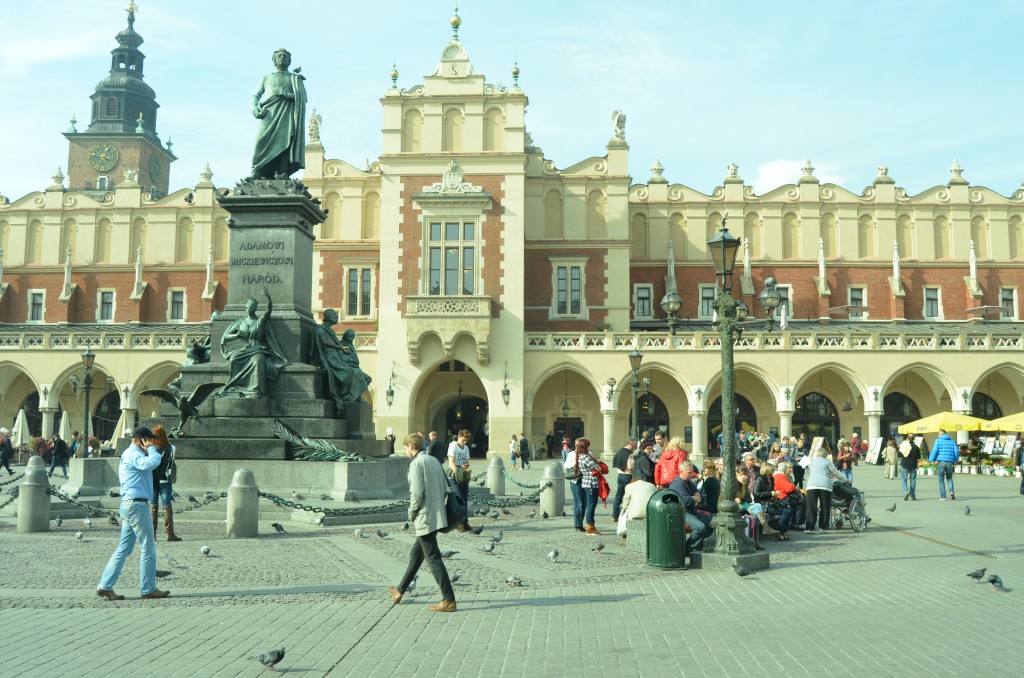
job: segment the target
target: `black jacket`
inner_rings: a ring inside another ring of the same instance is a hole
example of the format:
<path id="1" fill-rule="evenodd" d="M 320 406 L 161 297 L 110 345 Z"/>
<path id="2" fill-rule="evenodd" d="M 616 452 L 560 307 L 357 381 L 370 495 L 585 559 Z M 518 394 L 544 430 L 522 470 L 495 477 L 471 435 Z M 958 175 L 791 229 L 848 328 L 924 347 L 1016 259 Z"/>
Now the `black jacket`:
<path id="1" fill-rule="evenodd" d="M 53 457 L 59 461 L 66 461 L 68 457 L 68 448 L 66 442 L 62 439 L 58 438 L 53 443 Z"/>
<path id="2" fill-rule="evenodd" d="M 447 447 L 443 441 L 438 438 L 428 443 L 427 451 L 430 456 L 438 460 L 443 468 L 447 469 Z"/>

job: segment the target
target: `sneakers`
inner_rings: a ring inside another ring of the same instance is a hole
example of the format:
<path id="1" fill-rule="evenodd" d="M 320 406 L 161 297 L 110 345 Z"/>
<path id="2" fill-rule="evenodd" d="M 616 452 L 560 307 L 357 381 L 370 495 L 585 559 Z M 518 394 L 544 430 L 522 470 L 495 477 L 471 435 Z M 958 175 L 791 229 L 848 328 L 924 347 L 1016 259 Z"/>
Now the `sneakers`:
<path id="1" fill-rule="evenodd" d="M 946 501 L 946 497 L 940 497 L 940 501 Z"/>
<path id="2" fill-rule="evenodd" d="M 169 596 L 169 591 L 163 590 L 155 589 L 148 593 L 141 596 L 142 599 L 154 599 L 165 598 Z"/>
<path id="3" fill-rule="evenodd" d="M 908 491 L 904 496 L 904 501 L 908 501 L 910 497 L 910 493 Z"/>
<path id="4" fill-rule="evenodd" d="M 455 601 L 443 601 L 437 604 L 427 606 L 427 609 L 433 612 L 455 612 L 457 609 Z"/>
<path id="5" fill-rule="evenodd" d="M 400 603 L 402 599 L 403 595 L 396 587 L 388 587 L 388 592 L 393 600 L 393 604 L 396 605 Z"/>
<path id="6" fill-rule="evenodd" d="M 97 595 L 110 601 L 121 601 L 125 599 L 125 595 L 118 595 L 112 590 L 97 589 L 96 591 Z"/>

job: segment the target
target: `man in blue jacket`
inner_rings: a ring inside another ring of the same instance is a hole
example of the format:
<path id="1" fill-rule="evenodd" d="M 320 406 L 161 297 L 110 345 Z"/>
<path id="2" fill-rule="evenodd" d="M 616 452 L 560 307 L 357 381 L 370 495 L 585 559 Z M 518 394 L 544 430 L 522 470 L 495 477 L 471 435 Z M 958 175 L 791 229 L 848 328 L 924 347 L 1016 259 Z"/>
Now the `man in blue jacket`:
<path id="1" fill-rule="evenodd" d="M 955 501 L 955 495 L 953 479 L 953 472 L 954 464 L 960 460 L 959 448 L 944 429 L 940 429 L 939 433 L 929 457 L 929 462 L 937 462 L 937 473 L 940 497 L 942 501 L 946 501 L 946 485 L 947 479 L 949 486 L 949 498 Z"/>
<path id="2" fill-rule="evenodd" d="M 709 515 L 701 512 L 704 508 L 702 504 L 704 500 L 702 493 L 697 490 L 695 479 L 697 475 L 696 467 L 689 461 L 679 462 L 679 475 L 670 484 L 668 488 L 679 496 L 685 509 L 684 518 L 685 522 L 692 530 L 686 541 L 686 552 L 702 552 L 705 541 L 713 537 L 714 532 Z"/>

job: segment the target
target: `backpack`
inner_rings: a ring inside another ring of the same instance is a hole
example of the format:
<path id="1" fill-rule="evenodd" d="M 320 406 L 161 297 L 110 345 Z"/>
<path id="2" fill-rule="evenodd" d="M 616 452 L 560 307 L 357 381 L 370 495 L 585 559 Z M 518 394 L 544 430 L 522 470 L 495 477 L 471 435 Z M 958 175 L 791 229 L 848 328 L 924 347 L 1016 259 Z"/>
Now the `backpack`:
<path id="1" fill-rule="evenodd" d="M 563 464 L 563 468 L 565 479 L 571 481 L 576 481 L 580 476 L 580 472 L 578 462 L 578 458 L 573 451 Z"/>
<path id="2" fill-rule="evenodd" d="M 458 526 L 466 523 L 467 519 L 467 507 L 453 480 L 449 477 L 447 480 L 448 486 L 445 501 L 445 507 L 447 522 L 447 526 L 438 530 L 443 533 L 447 533 Z"/>
<path id="3" fill-rule="evenodd" d="M 177 470 L 176 463 L 174 459 L 175 448 L 172 444 L 165 452 L 161 463 L 166 481 L 172 485 L 176 484 L 177 475 Z"/>

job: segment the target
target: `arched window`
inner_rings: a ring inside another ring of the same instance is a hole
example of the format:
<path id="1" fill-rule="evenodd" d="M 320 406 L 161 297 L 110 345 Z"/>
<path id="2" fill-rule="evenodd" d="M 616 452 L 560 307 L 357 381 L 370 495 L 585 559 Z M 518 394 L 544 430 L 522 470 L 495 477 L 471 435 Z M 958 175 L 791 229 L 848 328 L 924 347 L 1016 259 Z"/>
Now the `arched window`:
<path id="1" fill-rule="evenodd" d="M 993 419 L 1002 417 L 1003 415 L 1001 408 L 989 395 L 976 391 L 972 397 L 972 416 L 984 419 Z"/>
<path id="2" fill-rule="evenodd" d="M 143 253 L 146 254 L 147 223 L 145 219 L 140 218 L 133 221 L 131 229 L 130 240 L 130 260 L 134 263 L 139 248 L 142 248 Z"/>
<path id="3" fill-rule="evenodd" d="M 721 398 L 719 397 L 713 402 L 708 411 L 707 419 L 708 423 L 708 449 L 716 452 L 715 456 L 720 456 L 721 452 L 719 445 L 718 437 L 722 432 L 722 419 Z M 735 397 L 736 405 L 736 434 L 739 430 L 752 431 L 757 431 L 757 420 L 756 413 L 751 403 L 744 397 L 737 393 Z"/>
<path id="4" fill-rule="evenodd" d="M 105 116 L 113 118 L 118 116 L 118 99 L 111 97 L 106 100 Z"/>
<path id="5" fill-rule="evenodd" d="M 833 450 L 839 436 L 839 416 L 837 410 L 831 400 L 819 392 L 809 392 L 797 400 L 792 421 L 792 432 L 796 435 L 806 432 L 809 438 L 825 436 Z"/>
<path id="6" fill-rule="evenodd" d="M 26 238 L 26 255 L 25 259 L 26 263 L 33 264 L 42 263 L 43 249 L 43 225 L 41 221 L 37 219 L 30 222 L 27 229 Z"/>
<path id="7" fill-rule="evenodd" d="M 96 233 L 94 253 L 94 261 L 97 263 L 109 263 L 111 260 L 112 238 L 112 222 L 108 219 L 104 218 L 99 221 L 96 228 Z"/>
<path id="8" fill-rule="evenodd" d="M 229 258 L 230 231 L 224 218 L 218 218 L 214 224 L 213 234 L 214 256 L 215 261 L 225 260 Z"/>
<path id="9" fill-rule="evenodd" d="M 321 228 L 321 237 L 326 240 L 336 239 L 340 237 L 341 233 L 342 207 L 342 198 L 337 192 L 330 192 L 323 198 L 323 205 L 327 208 L 328 212 L 327 220 L 323 224 Z"/>
<path id="10" fill-rule="evenodd" d="M 640 430 L 663 431 L 667 440 L 670 436 L 669 431 L 669 413 L 665 404 L 660 398 L 651 392 L 639 399 L 639 420 Z M 629 431 L 635 430 L 633 426 L 633 413 L 631 408 L 629 419 Z"/>
<path id="11" fill-rule="evenodd" d="M 920 411 L 915 402 L 903 393 L 893 392 L 886 395 L 883 401 L 882 434 L 895 436 L 899 426 L 921 418 Z"/>
<path id="12" fill-rule="evenodd" d="M 719 232 L 722 226 L 722 216 L 717 212 L 713 212 L 708 216 L 706 226 L 706 235 L 705 242 L 714 238 Z"/>

